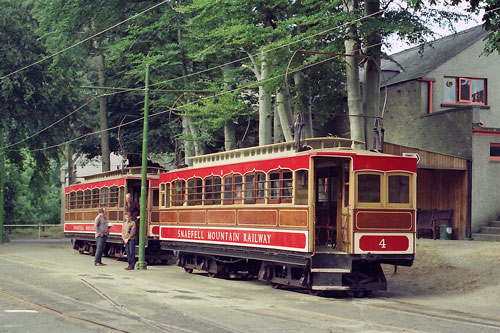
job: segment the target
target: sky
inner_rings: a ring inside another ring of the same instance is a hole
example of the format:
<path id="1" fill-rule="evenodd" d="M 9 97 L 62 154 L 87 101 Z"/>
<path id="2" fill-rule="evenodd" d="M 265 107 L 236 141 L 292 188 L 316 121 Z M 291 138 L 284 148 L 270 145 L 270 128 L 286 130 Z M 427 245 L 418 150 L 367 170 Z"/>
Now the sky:
<path id="1" fill-rule="evenodd" d="M 472 15 L 471 19 L 467 22 L 463 21 L 455 23 L 453 25 L 457 32 L 463 31 L 476 26 L 482 24 L 482 20 L 481 19 L 483 15 L 483 11 L 478 15 Z M 393 54 L 412 47 L 417 45 L 408 45 L 397 40 L 397 38 L 390 38 L 388 42 L 392 45 L 390 49 L 386 48 L 383 50 L 389 54 Z M 448 29 L 443 29 L 439 27 L 434 27 L 433 31 L 434 30 L 438 35 L 436 39 L 453 34 L 454 32 Z M 453 7 L 453 10 L 463 14 L 467 14 L 465 10 L 465 4 L 460 4 L 462 5 Z M 441 6 L 440 9 L 445 8 Z"/>

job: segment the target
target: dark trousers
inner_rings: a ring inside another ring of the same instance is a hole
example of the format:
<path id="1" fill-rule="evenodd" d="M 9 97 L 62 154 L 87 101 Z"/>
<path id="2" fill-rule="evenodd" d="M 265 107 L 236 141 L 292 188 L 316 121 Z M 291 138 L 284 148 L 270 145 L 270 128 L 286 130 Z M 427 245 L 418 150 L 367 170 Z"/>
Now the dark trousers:
<path id="1" fill-rule="evenodd" d="M 96 248 L 95 259 L 95 263 L 99 263 L 101 262 L 101 258 L 105 248 L 106 244 L 107 236 L 98 237 L 96 239 L 97 244 Z"/>
<path id="2" fill-rule="evenodd" d="M 135 259 L 135 253 L 136 239 L 129 239 L 127 243 L 125 246 L 126 253 L 129 267 L 134 268 L 136 260 Z"/>

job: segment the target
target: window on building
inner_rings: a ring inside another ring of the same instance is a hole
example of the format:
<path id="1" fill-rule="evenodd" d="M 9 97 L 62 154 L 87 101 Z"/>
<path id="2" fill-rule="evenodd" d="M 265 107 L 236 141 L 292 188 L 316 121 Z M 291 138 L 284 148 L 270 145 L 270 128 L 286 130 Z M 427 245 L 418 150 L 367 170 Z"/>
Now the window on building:
<path id="1" fill-rule="evenodd" d="M 487 103 L 487 80 L 485 79 L 450 77 L 445 77 L 444 80 L 445 84 L 444 91 L 444 102 L 457 103 L 481 104 L 486 105 Z"/>
<path id="2" fill-rule="evenodd" d="M 490 160 L 499 161 L 500 161 L 500 143 L 490 143 Z"/>
<path id="3" fill-rule="evenodd" d="M 221 177 L 217 176 L 210 176 L 206 178 L 205 177 L 204 198 L 204 203 L 205 205 L 209 205 L 220 204 L 221 202 Z"/>

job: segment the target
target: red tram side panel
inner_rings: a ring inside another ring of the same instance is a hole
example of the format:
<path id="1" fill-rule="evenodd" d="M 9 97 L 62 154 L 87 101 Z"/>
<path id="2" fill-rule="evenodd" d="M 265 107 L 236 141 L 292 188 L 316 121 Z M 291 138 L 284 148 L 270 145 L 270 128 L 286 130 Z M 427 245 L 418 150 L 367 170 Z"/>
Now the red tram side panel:
<path id="1" fill-rule="evenodd" d="M 275 285 L 289 285 L 316 290 L 347 290 L 357 293 L 364 293 L 387 288 L 380 263 L 411 265 L 415 254 L 416 159 L 351 149 L 352 141 L 343 139 L 319 138 L 305 140 L 309 150 L 296 152 L 291 142 L 202 156 L 194 158 L 194 166 L 161 174 L 159 178 L 159 237 L 163 249 L 174 250 L 179 254 L 178 263 L 189 272 L 195 269 L 205 270 L 212 275 L 224 276 L 237 271 L 247 271 Z"/>
<path id="2" fill-rule="evenodd" d="M 95 250 L 95 238 L 94 221 L 100 207 L 106 207 L 110 230 L 110 234 L 107 241 L 106 253 L 111 256 L 123 257 L 124 253 L 121 238 L 125 209 L 125 193 L 131 193 L 135 201 L 140 202 L 141 180 L 140 168 L 130 168 L 124 171 L 119 170 L 102 173 L 85 177 L 82 183 L 69 186 L 65 188 L 65 212 L 64 231 L 65 237 L 72 239 L 74 249 L 82 253 L 94 254 Z M 148 168 L 148 203 L 147 228 L 148 252 L 152 258 L 164 257 L 159 248 L 158 237 L 158 231 L 156 235 L 156 245 L 153 230 L 150 224 L 151 217 L 158 208 L 158 174 L 163 169 Z"/>

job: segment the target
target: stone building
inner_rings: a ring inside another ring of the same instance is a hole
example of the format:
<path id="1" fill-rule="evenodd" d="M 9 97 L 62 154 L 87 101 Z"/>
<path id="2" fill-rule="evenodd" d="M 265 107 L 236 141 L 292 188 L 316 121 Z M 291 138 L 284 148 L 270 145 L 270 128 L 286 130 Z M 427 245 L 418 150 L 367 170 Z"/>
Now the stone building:
<path id="1" fill-rule="evenodd" d="M 384 114 L 385 141 L 400 145 L 463 158 L 470 161 L 468 191 L 469 213 L 468 211 L 469 236 L 491 221 L 499 219 L 500 211 L 500 56 L 497 52 L 487 56 L 483 54 L 485 39 L 488 33 L 480 26 L 437 40 L 423 49 L 416 47 L 392 55 L 393 61 L 386 60 L 382 61 L 381 106 L 386 99 Z"/>

